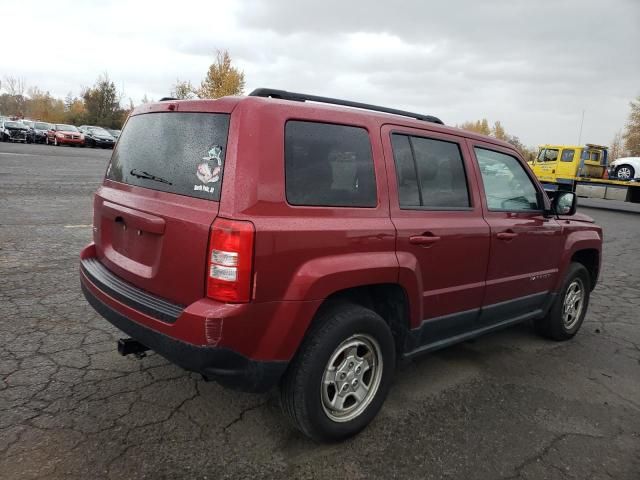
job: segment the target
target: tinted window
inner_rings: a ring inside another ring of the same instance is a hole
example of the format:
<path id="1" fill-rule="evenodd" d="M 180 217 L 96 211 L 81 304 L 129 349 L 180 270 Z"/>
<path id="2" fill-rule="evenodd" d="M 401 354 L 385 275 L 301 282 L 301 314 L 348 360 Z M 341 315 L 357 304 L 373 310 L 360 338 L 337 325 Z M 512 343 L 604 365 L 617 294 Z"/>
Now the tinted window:
<path id="1" fill-rule="evenodd" d="M 395 134 L 392 137 L 392 144 L 396 169 L 396 173 L 398 188 L 399 202 L 401 206 L 421 206 L 420 193 L 417 180 L 417 176 L 415 164 L 408 136 Z"/>
<path id="2" fill-rule="evenodd" d="M 575 151 L 576 150 L 564 150 L 562 154 L 561 161 L 566 162 L 572 162 L 574 157 Z"/>
<path id="3" fill-rule="evenodd" d="M 286 194 L 289 203 L 295 205 L 361 207 L 375 207 L 377 203 L 374 168 L 368 132 L 364 128 L 311 122 L 288 121 L 285 130 L 285 160 Z"/>
<path id="4" fill-rule="evenodd" d="M 219 200 L 229 125 L 229 115 L 223 114 L 167 112 L 138 115 L 130 118 L 120 136 L 109 167 L 107 171 L 107 178 L 124 183 L 167 192 L 212 200 Z"/>
<path id="5" fill-rule="evenodd" d="M 419 137 L 394 134 L 392 140 L 398 185 L 399 199 L 400 205 L 404 207 L 420 207 L 444 209 L 449 208 L 464 208 L 470 206 L 468 191 L 462 157 L 457 143 Z"/>
<path id="6" fill-rule="evenodd" d="M 511 156 L 497 152 L 479 148 L 475 148 L 476 156 L 481 170 L 485 193 L 489 210 L 523 211 L 540 209 L 537 190 L 521 164 L 517 159 Z"/>

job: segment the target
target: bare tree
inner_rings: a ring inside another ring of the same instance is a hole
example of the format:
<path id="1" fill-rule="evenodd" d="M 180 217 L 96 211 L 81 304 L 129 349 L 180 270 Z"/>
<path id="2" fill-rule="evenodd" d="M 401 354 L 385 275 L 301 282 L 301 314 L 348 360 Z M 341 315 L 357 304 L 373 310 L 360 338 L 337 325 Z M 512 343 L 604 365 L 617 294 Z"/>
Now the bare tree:
<path id="1" fill-rule="evenodd" d="M 609 153 L 609 160 L 612 161 L 618 158 L 624 157 L 625 155 L 622 135 L 622 131 L 617 131 L 614 136 L 610 146 Z"/>
<path id="2" fill-rule="evenodd" d="M 25 79 L 21 77 L 5 76 L 4 84 L 8 94 L 12 96 L 23 96 L 25 92 L 26 88 L 26 83 Z"/>
<path id="3" fill-rule="evenodd" d="M 638 97 L 630 102 L 631 111 L 630 112 L 623 136 L 625 148 L 628 154 L 632 156 L 640 156 L 640 97 Z"/>

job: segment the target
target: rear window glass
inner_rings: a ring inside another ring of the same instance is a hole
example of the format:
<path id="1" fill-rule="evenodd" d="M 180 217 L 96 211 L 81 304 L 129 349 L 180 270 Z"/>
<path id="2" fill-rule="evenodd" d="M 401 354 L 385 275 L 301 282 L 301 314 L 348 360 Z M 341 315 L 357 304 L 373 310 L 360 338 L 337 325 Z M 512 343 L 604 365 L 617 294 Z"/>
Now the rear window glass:
<path id="1" fill-rule="evenodd" d="M 375 175 L 370 142 L 368 132 L 363 128 L 350 126 L 298 121 L 290 121 L 286 123 L 285 144 L 285 168 L 287 201 L 294 205 L 351 207 L 373 207 L 377 206 Z"/>
<path id="2" fill-rule="evenodd" d="M 229 125 L 229 114 L 222 114 L 175 112 L 160 112 L 134 116 L 129 119 L 121 134 L 107 171 L 107 178 L 119 182 L 172 193 L 211 200 L 219 201 Z"/>

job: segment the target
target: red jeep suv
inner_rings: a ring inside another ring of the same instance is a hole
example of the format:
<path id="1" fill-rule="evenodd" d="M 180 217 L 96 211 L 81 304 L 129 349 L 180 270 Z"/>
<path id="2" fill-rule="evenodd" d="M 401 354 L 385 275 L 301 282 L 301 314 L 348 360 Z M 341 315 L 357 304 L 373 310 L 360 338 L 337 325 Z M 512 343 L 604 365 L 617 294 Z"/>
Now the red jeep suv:
<path id="1" fill-rule="evenodd" d="M 284 412 L 302 432 L 318 440 L 342 439 L 363 429 L 379 411 L 391 385 L 396 362 L 520 322 L 532 321 L 539 332 L 557 341 L 573 338 L 582 324 L 600 267 L 602 232 L 589 218 L 575 213 L 577 199 L 571 192 L 557 193 L 551 202 L 517 151 L 506 142 L 445 126 L 435 117 L 347 101 L 260 88 L 246 97 L 177 101 L 170 99 L 137 107 L 129 117 L 94 200 L 93 242 L 82 251 L 80 275 L 84 295 L 96 311 L 129 336 L 117 345 L 122 355 L 153 350 L 180 366 L 231 387 L 261 392 L 279 384 Z"/>

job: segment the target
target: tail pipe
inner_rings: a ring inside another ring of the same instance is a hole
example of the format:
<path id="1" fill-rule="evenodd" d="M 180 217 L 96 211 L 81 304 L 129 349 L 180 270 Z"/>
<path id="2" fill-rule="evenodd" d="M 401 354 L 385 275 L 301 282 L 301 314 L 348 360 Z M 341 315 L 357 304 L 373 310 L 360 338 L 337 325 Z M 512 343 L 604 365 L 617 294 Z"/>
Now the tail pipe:
<path id="1" fill-rule="evenodd" d="M 124 356 L 132 354 L 139 358 L 146 356 L 145 352 L 150 348 L 134 339 L 130 338 L 124 339 L 119 339 L 117 345 L 117 349 L 120 354 Z"/>

